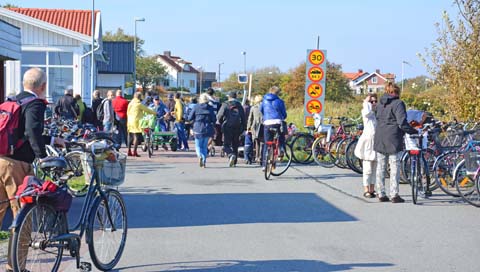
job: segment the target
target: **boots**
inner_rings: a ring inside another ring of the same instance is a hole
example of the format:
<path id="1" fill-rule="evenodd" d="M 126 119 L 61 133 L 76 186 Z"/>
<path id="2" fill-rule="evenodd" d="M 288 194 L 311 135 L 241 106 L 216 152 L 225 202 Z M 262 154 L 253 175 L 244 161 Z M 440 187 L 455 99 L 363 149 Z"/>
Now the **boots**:
<path id="1" fill-rule="evenodd" d="M 132 154 L 131 150 L 128 150 L 128 156 L 133 156 L 133 152 Z"/>
<path id="2" fill-rule="evenodd" d="M 134 157 L 142 157 L 136 152 L 138 151 L 134 151 L 133 154 Z"/>

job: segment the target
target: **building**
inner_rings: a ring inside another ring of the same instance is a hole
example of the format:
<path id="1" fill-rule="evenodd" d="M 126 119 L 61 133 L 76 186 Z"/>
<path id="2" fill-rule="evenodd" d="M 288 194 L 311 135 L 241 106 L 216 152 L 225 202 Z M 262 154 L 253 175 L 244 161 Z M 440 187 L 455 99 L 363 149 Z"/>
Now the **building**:
<path id="1" fill-rule="evenodd" d="M 200 93 L 204 90 L 205 90 L 212 87 L 213 83 L 216 82 L 216 74 L 215 72 L 211 72 L 199 71 L 198 75 L 197 80 L 199 83 L 198 89 L 197 92 Z"/>
<path id="2" fill-rule="evenodd" d="M 10 90 L 6 88 L 6 77 L 7 77 L 5 61 L 13 61 L 21 59 L 21 33 L 19 28 L 4 21 L 0 20 L 0 103 L 4 102 L 6 96 L 10 94 Z"/>
<path id="3" fill-rule="evenodd" d="M 354 94 L 361 94 L 383 92 L 386 82 L 390 81 L 395 82 L 395 75 L 390 73 L 385 74 L 381 74 L 379 68 L 373 73 L 364 72 L 361 68 L 355 73 L 344 73 L 344 75 L 349 81 L 349 85 L 352 90 L 354 90 Z"/>
<path id="4" fill-rule="evenodd" d="M 132 86 L 127 90 L 125 87 L 126 82 L 133 82 L 133 75 L 135 68 L 134 61 L 135 63 L 134 46 L 134 42 L 103 42 L 103 49 L 106 60 L 106 62 L 97 62 L 98 72 L 97 89 L 101 91 L 121 89 L 126 93 L 131 94 L 133 90 Z"/>
<path id="5" fill-rule="evenodd" d="M 94 11 L 94 34 L 92 30 L 92 12 L 87 10 L 42 9 L 32 8 L 0 8 L 0 19 L 19 28 L 21 32 L 21 60 L 6 61 L 6 89 L 17 92 L 21 91 L 21 76 L 28 69 L 32 67 L 39 67 L 47 73 L 47 99 L 51 102 L 56 102 L 63 94 L 66 86 L 73 86 L 74 92 L 81 95 L 88 105 L 91 101 L 91 54 L 92 34 L 95 39 L 94 55 L 96 60 L 104 60 L 102 52 L 102 36 L 101 15 L 100 11 Z M 93 87 L 96 83 L 96 69 L 94 65 Z"/>
<path id="6" fill-rule="evenodd" d="M 165 79 L 157 85 L 163 86 L 165 89 L 174 88 L 184 88 L 189 90 L 193 94 L 197 92 L 198 84 L 198 76 L 199 72 L 193 67 L 191 62 L 186 61 L 177 56 L 173 56 L 170 51 L 165 51 L 163 55 L 156 55 L 156 58 L 159 63 L 166 67 L 167 75 Z"/>

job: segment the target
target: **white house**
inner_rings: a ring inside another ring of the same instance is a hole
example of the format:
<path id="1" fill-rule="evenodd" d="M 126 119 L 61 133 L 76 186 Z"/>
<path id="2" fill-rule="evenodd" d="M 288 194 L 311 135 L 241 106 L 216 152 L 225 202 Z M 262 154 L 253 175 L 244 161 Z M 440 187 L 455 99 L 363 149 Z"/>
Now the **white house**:
<path id="1" fill-rule="evenodd" d="M 156 57 L 158 62 L 165 66 L 167 71 L 167 76 L 163 82 L 162 81 L 160 85 L 167 89 L 170 88 L 185 88 L 189 90 L 193 94 L 197 92 L 197 76 L 199 72 L 191 65 L 192 63 L 184 60 L 177 56 L 172 56 L 170 51 L 165 51 L 163 55 L 157 55 Z"/>
<path id="2" fill-rule="evenodd" d="M 21 77 L 26 70 L 32 67 L 43 68 L 47 75 L 47 100 L 54 102 L 63 95 L 64 89 L 68 86 L 73 86 L 74 92 L 81 95 L 88 105 L 91 101 L 91 54 L 92 32 L 91 28 L 92 14 L 90 10 L 39 9 L 38 9 L 34 8 L 0 8 L 0 19 L 21 29 L 21 59 L 17 61 L 6 61 L 6 90 L 18 92 L 21 90 Z M 95 11 L 94 21 L 95 55 L 95 60 L 102 60 L 102 32 L 100 11 Z M 97 73 L 94 65 L 94 74 L 93 78 L 95 87 Z"/>
<path id="3" fill-rule="evenodd" d="M 344 77 L 346 77 L 349 81 L 349 85 L 352 90 L 354 90 L 354 94 L 360 95 L 358 94 L 375 93 L 384 91 L 384 87 L 386 83 L 390 81 L 394 83 L 395 75 L 390 73 L 385 74 L 381 74 L 379 69 L 372 73 L 364 72 L 361 68 L 355 73 L 344 73 Z"/>

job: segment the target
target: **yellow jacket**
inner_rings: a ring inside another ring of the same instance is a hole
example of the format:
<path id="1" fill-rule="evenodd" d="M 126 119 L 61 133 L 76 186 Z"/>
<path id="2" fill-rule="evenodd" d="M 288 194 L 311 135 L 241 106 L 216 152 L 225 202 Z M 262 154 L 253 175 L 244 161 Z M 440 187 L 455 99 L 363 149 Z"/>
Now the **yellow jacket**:
<path id="1" fill-rule="evenodd" d="M 128 132 L 131 133 L 141 133 L 142 131 L 141 127 L 140 126 L 140 121 L 146 112 L 146 114 L 156 114 L 156 112 L 143 105 L 139 99 L 133 99 L 129 104 L 127 110 L 127 124 Z"/>
<path id="2" fill-rule="evenodd" d="M 175 99 L 175 114 L 176 122 L 180 122 L 183 121 L 183 114 L 184 116 L 183 109 L 183 104 L 181 100 L 182 99 Z"/>

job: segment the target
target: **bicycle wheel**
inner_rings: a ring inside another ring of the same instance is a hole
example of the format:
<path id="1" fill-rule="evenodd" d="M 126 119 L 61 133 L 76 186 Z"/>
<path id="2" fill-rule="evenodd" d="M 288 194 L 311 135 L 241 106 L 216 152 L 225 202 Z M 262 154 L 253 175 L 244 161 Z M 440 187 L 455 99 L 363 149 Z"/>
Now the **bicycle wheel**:
<path id="1" fill-rule="evenodd" d="M 323 142 L 325 141 L 325 137 L 320 137 L 315 140 L 312 146 L 312 154 L 314 159 L 317 164 L 323 167 L 330 168 L 334 166 L 335 159 L 328 151 L 325 144 Z"/>
<path id="2" fill-rule="evenodd" d="M 459 194 L 465 201 L 474 206 L 480 207 L 480 195 L 476 188 L 476 182 L 471 175 L 467 174 L 465 166 L 465 160 L 462 160 L 457 166 L 454 171 L 455 183 L 456 188 Z"/>
<path id="3" fill-rule="evenodd" d="M 148 157 L 151 158 L 153 154 L 153 148 L 154 148 L 153 146 L 152 135 L 149 135 L 147 139 L 146 138 L 146 142 Z"/>
<path id="4" fill-rule="evenodd" d="M 276 160 L 272 169 L 271 175 L 275 176 L 279 176 L 286 172 L 290 166 L 292 162 L 292 150 L 290 146 L 286 144 L 285 148 L 284 155 L 283 157 L 278 156 Z"/>
<path id="5" fill-rule="evenodd" d="M 346 150 L 346 161 L 349 168 L 353 171 L 359 174 L 363 174 L 363 167 L 362 160 L 361 160 L 355 156 L 354 151 L 356 147 L 358 140 L 359 139 L 355 139 L 348 144 Z"/>
<path id="6" fill-rule="evenodd" d="M 312 155 L 312 146 L 315 139 L 312 135 L 308 134 L 304 133 L 306 134 L 299 134 L 291 141 L 292 157 L 294 162 L 302 164 L 308 164 L 312 162 L 313 162 Z"/>
<path id="7" fill-rule="evenodd" d="M 337 152 L 336 152 L 338 144 L 344 139 L 342 137 L 338 137 L 334 139 L 328 144 L 328 150 L 330 154 L 334 160 L 335 162 L 337 158 Z"/>
<path id="8" fill-rule="evenodd" d="M 351 140 L 351 138 L 347 138 L 345 139 L 344 139 L 337 144 L 336 151 L 336 156 L 335 165 L 340 168 L 344 169 L 348 168 L 348 166 L 346 160 L 346 148 L 348 144 Z"/>
<path id="9" fill-rule="evenodd" d="M 404 151 L 401 157 L 400 162 L 400 184 L 409 184 L 410 182 L 410 169 L 411 165 L 410 160 L 410 155 L 408 151 Z"/>
<path id="10" fill-rule="evenodd" d="M 95 201 L 90 212 L 87 235 L 88 247 L 92 261 L 97 268 L 102 271 L 111 270 L 119 261 L 125 246 L 127 235 L 127 217 L 125 204 L 121 195 L 118 191 L 110 189 L 105 192 L 105 199 L 99 196 Z M 112 221 L 109 220 L 109 213 Z"/>
<path id="11" fill-rule="evenodd" d="M 62 234 L 67 233 L 67 224 L 65 214 L 56 212 L 51 206 L 38 203 L 33 205 L 24 206 L 18 215 L 19 222 L 15 229 L 12 240 L 11 255 L 13 267 L 14 271 L 57 271 L 60 265 L 64 248 L 64 241 L 49 242 L 50 239 Z"/>
<path id="12" fill-rule="evenodd" d="M 418 192 L 418 185 L 420 182 L 419 177 L 420 179 L 421 174 L 419 174 L 420 170 L 419 168 L 420 164 L 417 157 L 417 159 L 415 162 L 411 162 L 411 176 L 410 174 L 411 179 L 410 186 L 411 184 L 412 196 L 412 200 L 413 204 L 417 204 Z"/>
<path id="13" fill-rule="evenodd" d="M 272 145 L 268 145 L 267 148 L 267 156 L 265 161 L 265 165 L 264 174 L 266 180 L 269 180 L 271 175 L 274 161 L 273 160 L 274 155 L 273 152 L 273 147 Z"/>
<path id="14" fill-rule="evenodd" d="M 457 152 L 452 151 L 441 155 L 437 158 L 432 171 L 433 177 L 436 184 L 441 190 L 447 194 L 455 197 L 459 197 L 459 195 L 455 185 L 455 181 L 453 173 L 460 159 Z"/>
<path id="15" fill-rule="evenodd" d="M 67 188 L 69 192 L 73 195 L 77 197 L 82 197 L 86 195 L 88 191 L 89 181 L 90 183 L 90 178 L 88 173 L 92 173 L 84 168 L 87 164 L 88 160 L 85 159 L 86 153 L 79 151 L 73 151 L 66 154 L 64 158 L 67 162 L 68 167 L 66 171 L 71 171 L 74 176 L 67 181 Z"/>

